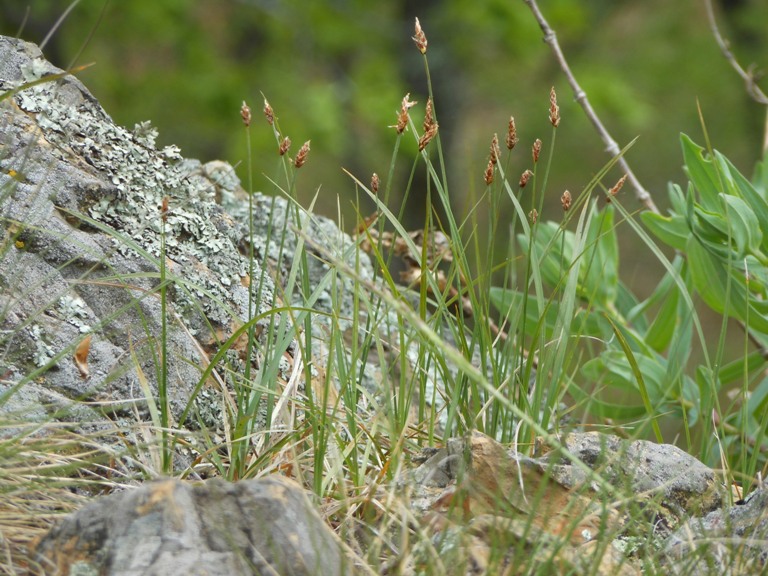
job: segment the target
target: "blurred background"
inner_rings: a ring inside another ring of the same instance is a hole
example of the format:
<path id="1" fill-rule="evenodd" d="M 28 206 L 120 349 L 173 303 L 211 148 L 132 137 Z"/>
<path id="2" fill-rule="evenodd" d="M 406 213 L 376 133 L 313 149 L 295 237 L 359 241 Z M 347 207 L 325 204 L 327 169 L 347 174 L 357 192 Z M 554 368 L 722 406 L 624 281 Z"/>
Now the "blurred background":
<path id="1" fill-rule="evenodd" d="M 344 228 L 351 232 L 356 222 L 354 183 L 342 172 L 342 166 L 367 183 L 372 172 L 386 176 L 395 140 L 393 126 L 401 100 L 407 91 L 420 104 L 411 112 L 420 127 L 427 87 L 422 59 L 412 42 L 414 17 L 418 16 L 429 40 L 428 58 L 436 96 L 436 109 L 449 171 L 449 187 L 457 210 L 466 210 L 484 189 L 483 175 L 492 133 L 504 136 L 510 114 L 515 116 L 521 140 L 513 161 L 512 181 L 530 164 L 530 144 L 541 137 L 546 152 L 553 135 L 548 121 L 549 87 L 556 86 L 562 115 L 547 192 L 552 201 L 544 218 L 561 219 L 559 197 L 566 187 L 575 195 L 608 160 L 603 144 L 582 113 L 526 5 L 520 0 L 150 0 L 114 1 L 5 0 L 0 3 L 0 32 L 39 43 L 54 30 L 44 48 L 45 55 L 60 67 L 95 62 L 79 75 L 115 121 L 128 127 L 148 119 L 160 130 L 159 145 L 178 144 L 186 157 L 232 162 L 245 182 L 245 135 L 238 112 L 244 99 L 254 108 L 253 151 L 257 190 L 274 191 L 264 175 L 274 174 L 277 156 L 274 138 L 260 113 L 263 93 L 273 106 L 283 132 L 293 140 L 293 154 L 305 140 L 312 140 L 312 152 L 300 178 L 299 193 L 306 205 L 319 189 L 318 211 L 336 219 L 340 211 Z M 702 0 L 540 0 L 540 4 L 591 103 L 621 147 L 638 137 L 627 158 L 637 175 L 663 210 L 668 181 L 683 182 L 678 133 L 685 132 L 703 144 L 699 105 L 713 144 L 750 177 L 760 154 L 766 111 L 749 99 L 741 81 L 724 60 L 710 32 Z M 721 27 L 743 65 L 768 66 L 768 0 L 715 0 Z M 416 147 L 410 133 L 404 141 L 393 183 L 393 208 L 407 181 Z M 623 246 L 622 261 L 628 281 L 652 286 L 655 280 L 629 245 Z M 425 211 L 423 169 L 418 171 L 407 211 L 410 227 L 420 227 Z M 622 194 L 627 205 L 638 207 L 628 186 Z M 621 174 L 615 170 L 606 183 L 609 187 Z M 363 199 L 361 213 L 373 210 Z"/>

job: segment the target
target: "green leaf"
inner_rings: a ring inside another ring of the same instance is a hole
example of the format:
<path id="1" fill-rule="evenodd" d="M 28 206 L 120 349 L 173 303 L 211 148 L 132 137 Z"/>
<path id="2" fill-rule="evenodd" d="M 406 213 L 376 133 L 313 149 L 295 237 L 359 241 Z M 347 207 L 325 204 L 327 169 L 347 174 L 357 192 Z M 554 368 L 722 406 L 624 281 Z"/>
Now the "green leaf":
<path id="1" fill-rule="evenodd" d="M 697 239 L 692 237 L 689 241 L 687 251 L 689 266 L 695 287 L 707 305 L 720 314 L 726 313 L 746 323 L 749 327 L 764 333 L 768 333 L 768 301 L 758 299 L 748 293 L 743 272 L 733 265 L 729 276 L 727 262 L 720 258 L 716 258 L 712 251 L 704 247 Z M 729 280 L 731 284 L 728 291 Z"/>
<path id="2" fill-rule="evenodd" d="M 752 181 L 755 190 L 760 194 L 763 199 L 768 199 L 768 150 L 767 150 L 763 159 L 759 162 L 756 165 Z"/>
<path id="3" fill-rule="evenodd" d="M 582 285 L 582 295 L 588 301 L 598 305 L 605 310 L 611 309 L 616 299 L 618 291 L 618 267 L 619 257 L 618 244 L 614 224 L 614 209 L 613 205 L 608 205 L 600 215 L 596 215 L 591 219 L 587 235 L 587 243 L 580 277 Z"/>
<path id="4" fill-rule="evenodd" d="M 678 318 L 678 305 L 679 301 L 677 287 L 669 281 L 670 295 L 664 299 L 661 307 L 651 325 L 645 335 L 645 341 L 654 351 L 661 352 L 666 349 L 675 334 Z"/>
<path id="5" fill-rule="evenodd" d="M 690 233 L 689 228 L 684 217 L 677 215 L 667 217 L 650 211 L 645 211 L 640 216 L 643 222 L 654 235 L 666 244 L 677 250 L 684 250 Z"/>
<path id="6" fill-rule="evenodd" d="M 521 326 L 522 314 L 524 308 L 526 315 L 525 328 L 526 336 L 532 337 L 537 331 L 541 316 L 534 296 L 516 290 L 497 287 L 491 287 L 489 297 L 492 304 L 501 315 L 507 318 L 512 326 Z M 551 338 L 559 311 L 559 302 L 551 301 L 544 312 L 544 334 L 547 339 Z M 524 298 L 527 298 L 527 304 L 525 304 Z"/>
<path id="7" fill-rule="evenodd" d="M 647 373 L 651 377 L 651 369 L 655 369 L 656 365 L 649 358 L 642 356 L 636 358 L 628 343 L 617 326 L 614 323 L 614 328 L 615 334 L 630 366 L 643 402 L 648 414 L 651 418 L 651 424 L 658 442 L 663 444 L 663 437 L 657 419 L 658 416 L 655 411 L 654 406 L 658 399 L 650 395 L 651 388 L 646 386 L 646 380 L 644 377 L 644 373 L 639 364 L 638 359 L 649 361 L 646 365 Z M 656 392 L 660 397 L 662 392 L 659 386 Z M 658 400 L 662 400 L 659 396 Z"/>
<path id="8" fill-rule="evenodd" d="M 747 252 L 754 254 L 759 254 L 761 250 L 761 244 L 763 236 L 758 219 L 752 209 L 745 201 L 738 197 L 730 195 L 722 194 L 721 196 L 726 205 L 726 216 L 730 225 L 730 230 L 733 242 L 736 244 L 736 251 L 739 259 L 743 259 Z"/>
<path id="9" fill-rule="evenodd" d="M 745 358 L 741 357 L 723 366 L 719 372 L 719 378 L 725 384 L 741 381 L 744 377 L 748 375 L 764 368 L 766 364 L 766 360 L 760 350 L 749 353 L 745 362 Z"/>
<path id="10" fill-rule="evenodd" d="M 732 184 L 734 192 L 747 203 L 748 207 L 757 221 L 758 225 L 756 229 L 760 231 L 761 239 L 758 243 L 764 251 L 768 252 L 768 209 L 768 203 L 765 196 L 767 192 L 764 188 L 762 194 L 739 172 L 727 158 L 718 153 L 715 154 L 722 171 L 728 174 L 729 180 Z M 756 177 L 761 178 L 765 177 L 759 174 L 763 164 L 761 163 Z"/>
<path id="11" fill-rule="evenodd" d="M 708 211 L 717 212 L 721 206 L 718 196 L 721 191 L 720 180 L 711 159 L 704 157 L 704 149 L 696 144 L 686 134 L 681 134 L 681 141 L 686 171 L 696 190 L 699 194 L 702 206 Z"/>

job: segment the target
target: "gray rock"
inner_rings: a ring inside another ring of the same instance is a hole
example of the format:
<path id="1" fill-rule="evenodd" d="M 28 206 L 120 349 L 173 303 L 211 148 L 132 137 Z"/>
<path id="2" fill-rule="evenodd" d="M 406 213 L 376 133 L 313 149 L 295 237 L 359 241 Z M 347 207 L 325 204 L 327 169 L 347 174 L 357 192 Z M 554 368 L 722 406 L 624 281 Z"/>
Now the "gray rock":
<path id="1" fill-rule="evenodd" d="M 768 490 L 761 486 L 742 501 L 711 512 L 702 518 L 692 518 L 669 537 L 664 550 L 664 563 L 672 574 L 693 573 L 704 575 L 741 574 L 763 574 L 768 566 Z"/>
<path id="2" fill-rule="evenodd" d="M 561 439 L 566 449 L 594 470 L 598 471 L 604 479 L 613 485 L 649 500 L 654 500 L 678 518 L 685 518 L 692 514 L 703 514 L 721 506 L 724 500 L 725 490 L 713 471 L 695 458 L 675 446 L 640 440 L 631 441 L 595 432 L 582 433 L 571 433 Z M 559 483 L 570 487 L 577 486 L 587 481 L 584 471 L 572 466 L 568 459 L 552 452 L 539 463 L 541 467 L 550 471 Z"/>
<path id="3" fill-rule="evenodd" d="M 351 574 L 353 567 L 346 557 L 340 541 L 320 518 L 302 489 L 290 481 L 278 476 L 265 479 L 228 483 L 218 479 L 195 485 L 172 480 L 161 481 L 99 499 L 67 518 L 51 530 L 34 549 L 34 560 L 47 575 L 99 574 L 113 576 L 270 575 L 305 576 Z"/>
<path id="4" fill-rule="evenodd" d="M 253 295 L 253 313 L 262 315 L 257 325 L 257 348 L 270 343 L 274 359 L 296 347 L 291 319 L 275 312 L 274 272 L 284 284 L 296 259 L 300 239 L 288 201 L 254 193 L 254 262 L 249 262 L 248 200 L 231 166 L 223 162 L 202 163 L 183 159 L 176 147 L 155 148 L 156 132 L 147 121 L 130 130 L 117 126 L 78 79 L 68 76 L 24 87 L 28 84 L 62 72 L 47 62 L 34 44 L 0 36 L 0 90 L 11 96 L 0 101 L 0 223 L 5 239 L 0 257 L 0 400 L 0 414 L 26 421 L 62 420 L 96 428 L 130 428 L 136 420 L 149 420 L 149 397 L 157 398 L 162 314 L 158 293 L 161 247 L 164 239 L 168 284 L 167 345 L 169 405 L 174 425 L 196 428 L 200 423 L 222 430 L 221 396 L 229 381 L 212 386 L 200 380 L 202 369 L 230 335 L 249 319 L 249 285 Z M 372 278 L 371 263 L 364 254 L 355 259 L 354 242 L 329 219 L 304 214 L 301 227 L 308 238 L 357 269 L 362 278 Z M 333 305 L 330 277 L 336 272 L 310 249 L 308 259 L 311 296 L 301 293 L 300 282 L 285 296 L 286 285 L 277 291 L 283 300 L 329 313 Z M 336 319 L 345 331 L 353 310 L 354 281 L 342 277 L 333 284 L 341 319 L 319 314 L 312 319 L 314 361 L 324 364 L 330 324 Z M 87 334 L 92 334 L 85 375 L 73 360 L 75 349 Z M 230 374 L 244 370 L 242 355 L 235 345 L 222 360 Z M 363 385 L 376 387 L 375 369 L 365 366 Z M 289 366 L 281 365 L 271 377 L 286 377 Z M 185 410 L 194 410 L 198 417 L 179 422 Z M 163 222 L 163 198 L 169 198 L 167 220 Z M 261 369 L 259 353 L 253 354 L 254 370 Z M 259 413 L 258 425 L 267 424 Z"/>

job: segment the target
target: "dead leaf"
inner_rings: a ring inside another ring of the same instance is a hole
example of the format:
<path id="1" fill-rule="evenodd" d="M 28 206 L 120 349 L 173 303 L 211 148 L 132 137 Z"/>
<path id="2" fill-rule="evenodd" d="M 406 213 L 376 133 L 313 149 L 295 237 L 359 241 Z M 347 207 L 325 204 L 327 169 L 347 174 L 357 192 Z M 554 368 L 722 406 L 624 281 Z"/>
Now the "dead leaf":
<path id="1" fill-rule="evenodd" d="M 80 373 L 82 379 L 87 379 L 90 374 L 88 364 L 88 356 L 90 349 L 92 334 L 89 334 L 77 345 L 74 356 L 74 362 Z"/>

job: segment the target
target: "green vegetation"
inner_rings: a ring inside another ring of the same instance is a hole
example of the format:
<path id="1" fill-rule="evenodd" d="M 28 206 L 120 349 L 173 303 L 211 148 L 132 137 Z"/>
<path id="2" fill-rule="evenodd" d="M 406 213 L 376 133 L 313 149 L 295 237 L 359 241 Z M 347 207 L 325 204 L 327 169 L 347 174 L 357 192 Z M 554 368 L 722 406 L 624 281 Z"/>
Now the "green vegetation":
<path id="1" fill-rule="evenodd" d="M 166 331 L 172 294 L 208 292 L 178 276 L 166 265 L 168 203 L 163 205 L 160 252 L 157 257 L 85 214 L 71 215 L 142 253 L 158 272 L 144 275 L 157 282 L 149 295 L 163 306 L 162 334 L 144 334 L 154 345 L 157 371 L 152 382 L 135 361 L 151 416 L 143 443 L 125 438 L 121 449 L 100 447 L 99 437 L 76 437 L 57 425 L 26 427 L 19 422 L 2 422 L 3 427 L 22 430 L 0 443 L 0 491 L 20 502 L 34 491 L 45 490 L 61 512 L 76 506 L 57 488 L 83 484 L 96 491 L 136 479 L 111 477 L 107 459 L 122 451 L 143 464 L 136 476 L 214 474 L 238 480 L 286 470 L 327 502 L 327 518 L 343 536 L 361 542 L 366 563 L 375 571 L 396 570 L 408 553 L 422 573 L 440 573 L 439 545 L 417 529 L 394 498 L 396 480 L 417 450 L 478 430 L 531 455 L 538 438 L 560 449 L 559 431 L 592 427 L 628 436 L 678 444 L 746 489 L 768 472 L 761 455 L 768 449 L 768 379 L 765 375 L 768 330 L 768 159 L 763 160 L 750 180 L 707 141 L 704 149 L 684 134 L 680 141 L 688 182 L 669 185 L 669 214 L 636 211 L 620 192 L 625 180 L 614 177 L 618 156 L 600 168 L 578 192 L 564 192 L 552 175 L 559 163 L 560 135 L 571 118 L 559 110 L 556 92 L 542 92 L 527 121 L 542 135 L 531 146 L 517 136 L 515 123 L 501 116 L 504 137 L 490 136 L 488 166 L 471 177 L 486 184 L 458 205 L 439 123 L 444 110 L 433 87 L 426 47 L 417 30 L 415 41 L 423 60 L 428 89 L 418 103 L 384 90 L 387 111 L 402 102 L 394 131 L 377 141 L 395 142 L 385 177 L 369 179 L 350 169 L 348 186 L 356 191 L 353 211 L 360 224 L 350 246 L 335 252 L 307 232 L 315 217 L 316 183 L 305 178 L 303 163 L 313 161 L 308 142 L 293 155 L 273 108 L 264 100 L 266 125 L 243 103 L 245 163 L 249 222 L 249 318 L 223 338 L 200 371 L 195 396 L 213 379 L 232 392 L 223 411 L 224 439 L 214 436 L 191 400 L 175 426 L 170 418 Z M 269 235 L 280 248 L 275 261 L 282 262 L 288 236 L 297 236 L 288 271 L 276 270 L 254 253 L 254 174 L 267 168 L 252 143 L 266 138 L 277 163 L 269 176 L 272 194 L 289 199 L 283 220 L 273 221 Z M 649 296 L 641 296 L 623 279 L 619 232 L 665 272 Z M 187 469 L 174 466 L 174 451 L 188 445 L 190 433 L 182 426 L 197 419 L 197 457 Z M 425 217 L 414 234 L 403 217 L 416 194 L 414 182 L 424 182 Z M 0 400 L 0 404 L 63 357 L 75 355 L 78 342 L 17 383 Z M 7 229 L 0 256 L 10 259 L 23 223 L 4 222 Z M 377 358 L 381 389 L 373 392 L 360 385 L 371 357 Z M 312 324 L 320 315 L 327 323 L 324 364 L 315 364 L 320 344 Z M 259 310 L 270 272 L 278 292 L 273 309 Z M 656 551 L 639 534 L 637 557 L 651 568 Z M 704 327 L 701 302 L 720 318 L 714 335 Z M 328 265 L 321 282 L 310 285 L 310 265 L 315 259 Z M 363 252 L 375 263 L 373 279 L 361 272 Z M 392 272 L 397 257 L 405 263 L 402 283 Z M 547 204 L 552 197 L 561 199 L 557 218 Z M 343 312 L 339 303 L 352 294 L 353 310 Z M 320 294 L 330 294 L 331 310 L 320 307 Z M 281 367 L 293 342 L 290 371 Z M 241 368 L 232 360 L 233 352 L 244 352 Z M 12 193 L 13 181 L 0 192 L 0 199 Z M 46 474 L 39 474 L 38 462 L 47 462 Z M 263 325 L 270 338 L 257 338 Z M 630 497 L 615 486 L 616 497 Z"/>

